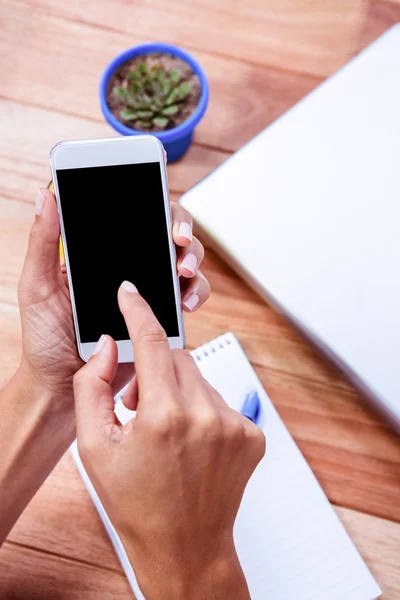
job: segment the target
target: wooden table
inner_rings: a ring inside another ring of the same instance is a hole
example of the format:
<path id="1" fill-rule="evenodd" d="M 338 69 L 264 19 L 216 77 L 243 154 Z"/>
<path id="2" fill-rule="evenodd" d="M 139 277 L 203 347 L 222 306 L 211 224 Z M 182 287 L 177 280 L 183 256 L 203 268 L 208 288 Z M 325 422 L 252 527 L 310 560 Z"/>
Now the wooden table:
<path id="1" fill-rule="evenodd" d="M 0 209 L 0 345 L 2 352 L 0 379 L 5 382 L 19 363 L 20 333 L 16 289 L 33 214 L 35 189 L 49 181 L 48 152 L 61 139 L 114 135 L 102 119 L 96 91 L 103 68 L 113 56 L 131 45 L 156 38 L 183 45 L 199 59 L 210 78 L 211 100 L 208 113 L 196 132 L 195 143 L 181 162 L 168 168 L 173 200 L 200 179 L 322 81 L 361 48 L 400 19 L 400 0 L 383 1 L 341 0 L 179 0 L 93 1 L 1 0 L 1 68 Z M 278 410 L 383 589 L 385 600 L 400 599 L 400 439 L 377 417 L 343 378 L 322 360 L 210 250 L 203 265 L 213 289 L 212 298 L 199 313 L 185 319 L 190 348 L 231 329 L 237 335 Z M 21 600 L 130 599 L 130 591 L 107 537 L 70 458 L 66 455 L 26 510 L 0 552 L 0 598 Z"/>

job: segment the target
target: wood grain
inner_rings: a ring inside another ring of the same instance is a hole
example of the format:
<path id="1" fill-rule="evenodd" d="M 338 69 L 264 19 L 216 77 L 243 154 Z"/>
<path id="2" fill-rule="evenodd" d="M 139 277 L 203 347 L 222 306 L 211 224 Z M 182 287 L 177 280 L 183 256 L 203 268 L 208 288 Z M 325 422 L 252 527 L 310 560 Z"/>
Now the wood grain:
<path id="1" fill-rule="evenodd" d="M 72 561 L 64 557 L 45 554 L 34 549 L 5 542 L 1 552 L 0 593 L 1 600 L 74 600 L 78 599 L 93 600 L 123 600 L 133 599 L 134 596 L 124 575 L 108 569 L 85 564 L 80 561 Z M 77 538 L 75 542 L 79 544 L 81 539 Z"/>
<path id="2" fill-rule="evenodd" d="M 371 43 L 380 35 L 393 25 L 400 22 L 400 0 L 380 1 L 375 0 L 369 3 L 368 11 L 365 25 L 360 36 L 359 47 L 360 49 Z"/>
<path id="3" fill-rule="evenodd" d="M 354 49 L 363 20 L 366 3 L 362 0 L 282 0 L 278 2 L 274 0 L 248 0 L 244 3 L 227 0 L 198 0 L 194 2 L 182 2 L 178 0 L 169 0 L 167 5 L 162 0 L 137 2 L 131 8 L 122 0 L 114 0 L 112 11 L 108 0 L 97 0 L 96 10 L 92 10 L 91 4 L 73 0 L 67 3 L 62 3 L 51 0 L 31 0 L 22 3 L 55 15 L 62 15 L 69 20 L 88 23 L 97 27 L 140 37 L 142 41 L 153 41 L 155 31 L 160 32 L 162 39 L 194 49 L 205 50 L 215 55 L 232 56 L 240 60 L 264 66 L 271 66 L 327 76 L 347 60 Z"/>
<path id="4" fill-rule="evenodd" d="M 6 348 L 0 366 L 0 385 L 11 375 L 20 358 L 20 330 L 16 289 L 31 223 L 35 190 L 49 180 L 48 151 L 60 139 L 109 136 L 114 132 L 102 121 L 96 90 L 101 71 L 114 54 L 161 31 L 164 40 L 184 45 L 201 61 L 210 79 L 211 99 L 208 114 L 196 132 L 196 142 L 182 161 L 168 168 L 173 199 L 209 173 L 258 132 L 315 87 L 323 78 L 342 64 L 357 49 L 362 48 L 400 18 L 400 2 L 352 0 L 249 0 L 245 3 L 203 0 L 189 2 L 146 0 L 129 4 L 122 0 L 93 2 L 36 0 L 1 1 L 0 58 L 2 66 L 0 164 L 0 348 Z M 212 284 L 213 296 L 200 312 L 185 318 L 189 347 L 196 346 L 230 329 L 237 335 L 278 410 L 332 502 L 339 505 L 337 511 L 384 590 L 385 600 L 400 598 L 399 548 L 400 536 L 400 439 L 374 414 L 342 376 L 322 360 L 210 250 L 202 268 Z M 0 554 L 0 598 L 32 600 L 132 598 L 112 547 L 70 458 L 66 455 L 21 517 Z"/>
<path id="5" fill-rule="evenodd" d="M 30 13 L 25 6 L 11 5 L 3 10 L 5 27 L 0 30 L 0 43 L 1 61 L 6 72 L 13 73 L 2 82 L 2 93 L 9 99 L 83 117 L 103 123 L 98 98 L 98 83 L 103 69 L 113 56 L 123 49 L 141 41 L 139 37 L 102 29 L 80 22 L 70 23 L 61 18 L 39 12 L 33 28 Z M 196 131 L 197 142 L 229 151 L 236 150 L 310 91 L 320 82 L 320 78 L 292 73 L 283 73 L 270 68 L 263 68 L 228 58 L 216 57 L 204 52 L 194 52 L 195 55 L 205 68 L 210 82 L 210 105 L 205 118 Z M 83 40 L 86 48 L 85 61 L 81 61 Z M 107 126 L 108 135 L 113 135 L 113 130 Z M 27 72 L 26 66 L 29 60 L 31 67 Z M 24 43 L 28 36 L 30 40 L 30 45 Z M 17 44 L 19 49 L 16 54 L 13 50 Z M 59 73 L 55 82 L 53 73 Z"/>
<path id="6" fill-rule="evenodd" d="M 47 557 L 50 569 L 61 555 L 70 559 L 63 562 L 63 574 L 61 585 L 69 577 L 69 573 L 76 574 L 78 563 L 84 563 L 87 571 L 93 576 L 92 568 L 106 567 L 110 581 L 119 583 L 118 574 L 123 573 L 108 538 L 86 490 L 76 470 L 71 457 L 67 454 L 43 486 L 24 513 L 9 537 L 13 547 L 22 549 L 22 554 L 36 547 Z M 352 536 L 364 558 L 370 566 L 384 590 L 386 599 L 397 599 L 400 585 L 398 577 L 398 550 L 400 542 L 400 525 L 351 510 L 337 507 L 338 515 Z M 84 588 L 85 578 L 77 582 L 81 592 Z M 0 571 L 0 591 L 6 580 Z M 82 577 L 81 570 L 78 577 Z"/>
<path id="7" fill-rule="evenodd" d="M 37 185 L 46 185 L 50 178 L 49 159 L 49 151 L 54 144 L 63 139 L 74 139 L 86 137 L 102 137 L 110 135 L 110 130 L 106 124 L 22 104 L 0 99 L 0 120 L 9 125 L 1 131 L 4 135 L 0 152 L 0 170 L 3 174 L 0 183 L 0 194 L 7 198 L 29 203 L 33 203 Z M 228 153 L 193 145 L 183 161 L 169 166 L 168 171 L 170 187 L 173 192 L 180 193 L 196 183 L 229 157 Z M 26 122 L 29 123 L 30 136 L 26 136 Z"/>
<path id="8" fill-rule="evenodd" d="M 363 557 L 370 566 L 373 574 L 379 582 L 383 593 L 382 599 L 389 599 L 397 600 L 400 596 L 399 567 L 400 525 L 393 527 L 393 523 L 379 518 L 374 518 L 346 509 L 336 507 L 337 514 L 343 523 L 358 547 Z"/>

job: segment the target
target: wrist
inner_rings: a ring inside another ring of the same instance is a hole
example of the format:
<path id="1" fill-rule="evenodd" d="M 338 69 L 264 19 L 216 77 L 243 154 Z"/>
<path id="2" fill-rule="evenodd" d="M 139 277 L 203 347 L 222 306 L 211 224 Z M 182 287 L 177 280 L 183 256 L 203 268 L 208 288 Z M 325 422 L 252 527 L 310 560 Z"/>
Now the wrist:
<path id="1" fill-rule="evenodd" d="M 72 381 L 70 385 L 65 385 L 62 389 L 51 385 L 33 369 L 27 360 L 23 357 L 20 365 L 14 377 L 14 381 L 18 388 L 21 400 L 26 402 L 35 412 L 39 411 L 42 416 L 50 419 L 60 421 L 60 424 L 70 425 L 74 423 L 74 407 Z"/>
<path id="2" fill-rule="evenodd" d="M 2 499 L 2 510 L 0 516 L 0 545 L 22 511 L 74 439 L 74 423 L 73 410 L 68 407 L 69 401 L 56 395 L 44 386 L 26 369 L 25 365 L 21 365 L 14 377 L 0 393 L 0 409 L 2 416 L 0 423 L 0 495 Z"/>
<path id="3" fill-rule="evenodd" d="M 221 551 L 215 556 L 202 556 L 203 552 L 197 552 L 195 560 L 191 559 L 184 551 L 176 557 L 170 554 L 156 557 L 159 553 L 154 554 L 150 563 L 145 560 L 142 552 L 131 551 L 128 544 L 127 551 L 140 586 L 147 600 L 211 600 L 225 600 L 229 598 L 233 600 L 251 600 L 245 578 L 232 541 L 228 548 Z"/>

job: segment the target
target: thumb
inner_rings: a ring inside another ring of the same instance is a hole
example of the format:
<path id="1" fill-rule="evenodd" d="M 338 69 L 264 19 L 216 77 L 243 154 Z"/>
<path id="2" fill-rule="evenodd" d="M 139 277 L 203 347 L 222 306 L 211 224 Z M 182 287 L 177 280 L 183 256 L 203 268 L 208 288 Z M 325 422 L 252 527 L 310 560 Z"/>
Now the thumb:
<path id="1" fill-rule="evenodd" d="M 22 277 L 23 281 L 35 279 L 42 280 L 53 273 L 58 273 L 60 269 L 59 244 L 60 230 L 58 213 L 54 194 L 46 188 L 43 187 L 38 190 L 36 197 L 35 216 L 35 221 L 31 229 L 26 257 Z"/>
<path id="2" fill-rule="evenodd" d="M 115 341 L 109 336 L 101 336 L 94 353 L 89 362 L 74 375 L 74 389 L 77 436 L 79 451 L 83 453 L 83 458 L 92 448 L 96 448 L 99 442 L 109 437 L 113 439 L 119 434 L 121 426 L 114 412 L 114 394 L 111 386 L 118 364 L 118 353 Z"/>

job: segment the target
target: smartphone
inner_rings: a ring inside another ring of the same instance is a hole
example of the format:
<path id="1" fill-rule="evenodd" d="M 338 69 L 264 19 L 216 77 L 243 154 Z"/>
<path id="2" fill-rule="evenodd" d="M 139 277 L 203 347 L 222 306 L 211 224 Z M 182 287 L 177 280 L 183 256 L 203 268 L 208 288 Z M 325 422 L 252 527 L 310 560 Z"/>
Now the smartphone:
<path id="1" fill-rule="evenodd" d="M 85 362 L 91 357 L 97 342 L 102 334 L 110 334 L 118 345 L 118 362 L 134 362 L 133 349 L 124 320 L 120 312 L 117 299 L 118 288 L 124 280 L 131 281 L 147 301 L 166 332 L 171 349 L 184 348 L 185 341 L 175 249 L 172 237 L 172 227 L 164 148 L 155 136 L 145 135 L 119 138 L 59 142 L 50 152 L 50 161 L 59 215 L 79 355 Z"/>

